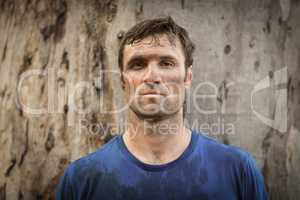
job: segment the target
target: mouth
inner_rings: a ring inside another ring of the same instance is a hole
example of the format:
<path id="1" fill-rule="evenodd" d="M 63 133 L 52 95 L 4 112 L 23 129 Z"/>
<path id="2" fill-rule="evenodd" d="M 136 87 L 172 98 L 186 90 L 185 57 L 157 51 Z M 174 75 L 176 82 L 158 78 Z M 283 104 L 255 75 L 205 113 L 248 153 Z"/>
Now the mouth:
<path id="1" fill-rule="evenodd" d="M 146 97 L 150 97 L 148 98 L 152 97 L 156 97 L 157 98 L 163 96 L 159 94 L 145 94 L 141 96 Z"/>
<path id="2" fill-rule="evenodd" d="M 153 91 L 152 91 L 150 92 L 146 92 L 139 94 L 142 96 L 162 96 L 165 95 L 159 92 Z"/>

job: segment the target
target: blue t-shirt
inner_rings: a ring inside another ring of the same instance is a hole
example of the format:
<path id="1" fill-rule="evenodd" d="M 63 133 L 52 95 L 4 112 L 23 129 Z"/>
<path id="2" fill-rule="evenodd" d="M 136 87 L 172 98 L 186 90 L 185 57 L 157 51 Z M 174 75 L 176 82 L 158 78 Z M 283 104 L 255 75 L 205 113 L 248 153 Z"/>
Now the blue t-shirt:
<path id="1" fill-rule="evenodd" d="M 106 144 L 95 152 L 88 155 L 70 164 L 61 178 L 58 186 L 56 190 L 56 200 L 117 200 L 121 199 L 132 200 L 235 200 L 258 200 L 267 199 L 267 195 L 265 189 L 262 176 L 255 164 L 253 158 L 246 152 L 236 147 L 222 144 L 215 140 L 194 131 L 192 131 L 192 136 L 190 144 L 182 154 L 175 160 L 166 164 L 158 165 L 152 165 L 141 162 L 129 152 L 125 145 L 121 135 L 116 136 Z"/>

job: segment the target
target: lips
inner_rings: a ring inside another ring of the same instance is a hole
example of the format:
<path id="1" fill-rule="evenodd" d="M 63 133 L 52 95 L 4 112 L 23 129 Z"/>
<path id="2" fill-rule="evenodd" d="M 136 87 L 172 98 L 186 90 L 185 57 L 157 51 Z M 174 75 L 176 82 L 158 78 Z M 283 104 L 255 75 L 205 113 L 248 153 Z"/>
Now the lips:
<path id="1" fill-rule="evenodd" d="M 144 91 L 146 92 L 141 92 L 140 95 L 164 95 L 162 92 L 158 91 Z"/>
<path id="2" fill-rule="evenodd" d="M 161 93 L 150 92 L 148 93 L 144 93 L 140 95 L 163 95 Z"/>

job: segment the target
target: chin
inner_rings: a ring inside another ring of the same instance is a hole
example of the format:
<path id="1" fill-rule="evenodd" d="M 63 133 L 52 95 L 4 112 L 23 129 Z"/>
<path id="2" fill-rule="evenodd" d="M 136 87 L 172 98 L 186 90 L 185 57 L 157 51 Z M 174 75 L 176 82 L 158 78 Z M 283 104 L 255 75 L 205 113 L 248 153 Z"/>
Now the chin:
<path id="1" fill-rule="evenodd" d="M 151 104 L 153 105 L 149 105 L 142 107 L 142 106 L 139 108 L 132 106 L 130 108 L 139 118 L 146 119 L 155 119 L 168 118 L 169 116 L 173 116 L 177 114 L 180 110 L 181 109 L 177 110 L 170 112 L 172 111 L 165 111 L 161 109 L 159 105 L 153 104 L 155 105 Z"/>

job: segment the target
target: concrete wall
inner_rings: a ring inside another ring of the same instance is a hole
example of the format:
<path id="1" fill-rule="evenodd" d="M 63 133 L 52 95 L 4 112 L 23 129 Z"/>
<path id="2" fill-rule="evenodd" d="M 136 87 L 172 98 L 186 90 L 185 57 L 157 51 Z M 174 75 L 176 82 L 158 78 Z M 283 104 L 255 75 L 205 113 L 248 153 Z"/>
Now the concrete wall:
<path id="1" fill-rule="evenodd" d="M 296 200 L 300 193 L 300 90 L 300 2 L 296 0 L 200 0 L 157 1 L 93 0 L 86 1 L 64 0 L 0 0 L 0 164 L 0 199 L 53 199 L 53 191 L 67 163 L 97 149 L 115 134 L 122 131 L 126 112 L 111 112 L 121 110 L 124 105 L 122 91 L 120 86 L 117 61 L 118 46 L 124 32 L 137 22 L 147 18 L 170 15 L 181 25 L 187 29 L 196 44 L 193 87 L 188 96 L 187 115 L 187 125 L 206 133 L 225 143 L 239 146 L 249 151 L 256 160 L 263 173 L 271 199 L 279 199 Z"/>

